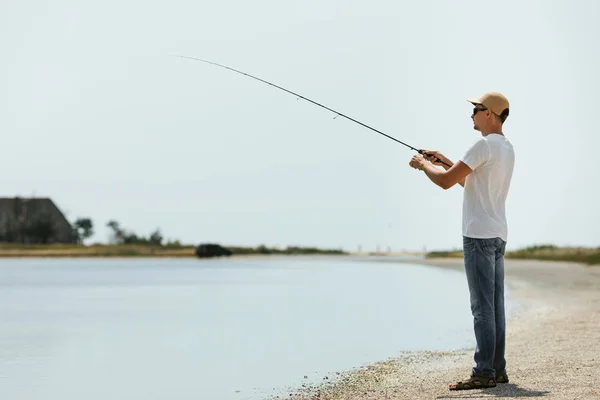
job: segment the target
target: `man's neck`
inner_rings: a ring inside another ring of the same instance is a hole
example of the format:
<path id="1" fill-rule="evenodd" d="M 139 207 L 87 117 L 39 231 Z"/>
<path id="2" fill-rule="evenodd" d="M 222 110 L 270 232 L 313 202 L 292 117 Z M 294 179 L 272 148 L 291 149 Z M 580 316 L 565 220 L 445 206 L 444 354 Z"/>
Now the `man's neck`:
<path id="1" fill-rule="evenodd" d="M 484 136 L 485 137 L 491 134 L 493 134 L 504 135 L 502 131 L 502 127 L 501 125 L 499 126 L 495 126 L 488 128 L 490 129 L 485 129 L 481 131 L 483 137 Z"/>

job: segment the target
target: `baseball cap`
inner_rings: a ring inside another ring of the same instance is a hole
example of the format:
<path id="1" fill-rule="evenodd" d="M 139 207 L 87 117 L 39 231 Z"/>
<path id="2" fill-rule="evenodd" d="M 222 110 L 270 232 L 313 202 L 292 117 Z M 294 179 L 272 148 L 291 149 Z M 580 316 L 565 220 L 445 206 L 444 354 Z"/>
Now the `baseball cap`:
<path id="1" fill-rule="evenodd" d="M 491 110 L 494 114 L 499 115 L 505 110 L 509 108 L 509 103 L 506 97 L 498 92 L 488 92 L 477 98 L 470 98 L 466 100 L 475 105 L 482 105 Z"/>

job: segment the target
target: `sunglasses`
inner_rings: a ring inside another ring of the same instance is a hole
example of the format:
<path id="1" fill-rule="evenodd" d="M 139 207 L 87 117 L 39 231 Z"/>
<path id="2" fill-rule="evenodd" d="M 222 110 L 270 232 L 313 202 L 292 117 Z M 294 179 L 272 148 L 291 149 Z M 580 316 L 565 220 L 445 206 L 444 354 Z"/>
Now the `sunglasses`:
<path id="1" fill-rule="evenodd" d="M 482 111 L 488 110 L 486 109 L 488 108 L 483 108 L 475 107 L 473 110 L 473 114 L 472 114 L 473 116 L 477 114 L 477 112 Z"/>

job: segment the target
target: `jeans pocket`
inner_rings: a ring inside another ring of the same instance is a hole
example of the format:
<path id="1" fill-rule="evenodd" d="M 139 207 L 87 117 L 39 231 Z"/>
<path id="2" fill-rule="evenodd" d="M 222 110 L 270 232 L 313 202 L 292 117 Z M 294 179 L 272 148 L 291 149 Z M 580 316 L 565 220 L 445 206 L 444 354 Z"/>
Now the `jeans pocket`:
<path id="1" fill-rule="evenodd" d="M 463 252 L 466 254 L 473 253 L 476 248 L 476 242 L 475 244 L 476 239 L 468 237 L 463 236 Z"/>
<path id="2" fill-rule="evenodd" d="M 506 245 L 507 243 L 503 240 L 499 238 L 498 239 L 498 251 L 503 255 L 505 255 Z"/>
<path id="3" fill-rule="evenodd" d="M 487 239 L 475 239 L 478 247 L 480 251 L 486 254 L 492 254 L 496 251 L 498 238 L 491 238 Z"/>

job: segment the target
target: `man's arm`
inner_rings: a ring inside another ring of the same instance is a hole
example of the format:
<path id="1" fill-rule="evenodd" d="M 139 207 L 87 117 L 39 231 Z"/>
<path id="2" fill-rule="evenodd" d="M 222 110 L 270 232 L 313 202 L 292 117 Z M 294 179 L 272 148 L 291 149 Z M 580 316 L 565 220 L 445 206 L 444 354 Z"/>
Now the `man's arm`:
<path id="1" fill-rule="evenodd" d="M 447 171 L 455 164 L 453 162 L 441 153 L 439 151 L 423 150 L 425 153 L 425 159 L 429 161 L 434 165 L 441 166 Z M 463 188 L 465 184 L 465 177 L 458 182 Z M 446 165 L 449 164 L 450 166 Z"/>
<path id="2" fill-rule="evenodd" d="M 459 162 L 469 168 L 469 172 L 460 180 L 457 183 L 464 187 L 465 183 L 466 175 L 471 172 L 470 168 L 460 161 Z M 451 168 L 446 165 L 442 164 L 442 167 L 447 171 Z M 448 160 L 448 163 L 452 166 L 454 166 L 454 164 L 452 161 Z"/>
<path id="3" fill-rule="evenodd" d="M 430 180 L 437 185 L 446 190 L 458 183 L 464 186 L 464 181 L 467 175 L 472 172 L 471 168 L 469 167 L 461 161 L 454 164 L 445 171 L 441 171 L 428 162 L 419 154 L 413 156 L 410 165 L 414 168 L 423 170 Z"/>

